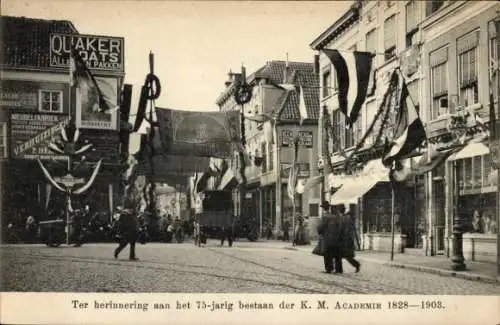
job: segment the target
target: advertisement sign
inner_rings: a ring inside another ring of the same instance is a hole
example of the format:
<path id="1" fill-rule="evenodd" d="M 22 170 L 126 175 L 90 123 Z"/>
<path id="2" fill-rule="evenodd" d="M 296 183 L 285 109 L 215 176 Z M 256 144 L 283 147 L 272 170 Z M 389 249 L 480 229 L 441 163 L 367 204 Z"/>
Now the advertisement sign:
<path id="1" fill-rule="evenodd" d="M 313 132 L 311 131 L 298 131 L 298 143 L 299 147 L 313 148 Z M 284 147 L 291 147 L 293 146 L 294 136 L 295 134 L 293 130 L 289 130 L 285 129 L 281 131 L 281 146 Z"/>
<path id="2" fill-rule="evenodd" d="M 69 121 L 69 117 L 65 115 L 37 113 L 11 113 L 10 117 L 11 125 L 11 153 L 13 158 L 36 159 L 50 159 L 54 158 L 65 159 L 64 156 L 58 156 L 48 149 L 48 144 L 58 138 L 60 134 L 60 128 L 68 125 Z"/>
<path id="3" fill-rule="evenodd" d="M 117 111 L 116 107 L 118 103 L 118 80 L 114 78 L 95 77 L 96 81 L 104 97 L 111 108 L 107 111 L 101 112 L 99 106 L 98 97 L 91 91 L 87 88 L 76 88 L 76 123 L 79 128 L 97 129 L 116 130 L 117 128 Z"/>
<path id="4" fill-rule="evenodd" d="M 300 147 L 312 148 L 313 146 L 313 132 L 311 131 L 299 131 L 298 133 L 299 139 L 298 143 Z"/>
<path id="5" fill-rule="evenodd" d="M 309 177 L 310 175 L 310 164 L 308 163 L 298 163 L 299 167 L 299 171 L 298 176 L 300 178 L 305 177 Z M 281 177 L 284 178 L 288 178 L 290 169 L 291 167 L 291 163 L 281 163 Z"/>
<path id="6" fill-rule="evenodd" d="M 2 87 L 0 94 L 0 107 L 4 108 L 15 109 L 19 109 L 38 110 L 38 93 L 36 90 L 22 89 L 11 89 Z"/>
<path id="7" fill-rule="evenodd" d="M 69 69 L 69 54 L 72 47 L 76 49 L 87 64 L 88 68 L 92 70 L 120 73 L 124 73 L 124 39 L 120 37 L 113 37 L 90 35 L 53 34 L 52 34 L 50 35 L 50 67 Z"/>

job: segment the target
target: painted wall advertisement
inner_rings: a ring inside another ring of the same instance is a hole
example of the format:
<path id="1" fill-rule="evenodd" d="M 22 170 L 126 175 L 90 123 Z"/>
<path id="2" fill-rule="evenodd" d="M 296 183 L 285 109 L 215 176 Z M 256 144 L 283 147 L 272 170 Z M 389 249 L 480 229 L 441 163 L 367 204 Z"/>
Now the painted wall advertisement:
<path id="1" fill-rule="evenodd" d="M 57 114 L 31 113 L 11 113 L 10 117 L 11 125 L 11 154 L 13 158 L 36 159 L 67 159 L 63 156 L 58 156 L 48 149 L 48 144 L 56 139 L 60 133 L 60 128 L 68 125 L 70 117 Z"/>
<path id="2" fill-rule="evenodd" d="M 95 77 L 96 81 L 105 99 L 108 103 L 111 109 L 102 112 L 99 108 L 99 103 L 97 93 L 91 89 L 84 87 L 78 87 L 76 90 L 76 124 L 78 128 L 116 130 L 118 125 L 117 118 L 117 111 L 116 107 L 118 102 L 118 80 L 114 78 Z"/>
<path id="3" fill-rule="evenodd" d="M 69 52 L 73 46 L 80 54 L 82 58 L 86 62 L 89 69 L 117 73 L 124 73 L 124 39 L 120 37 L 113 37 L 90 35 L 53 34 L 52 34 L 50 35 L 50 67 L 69 69 Z"/>

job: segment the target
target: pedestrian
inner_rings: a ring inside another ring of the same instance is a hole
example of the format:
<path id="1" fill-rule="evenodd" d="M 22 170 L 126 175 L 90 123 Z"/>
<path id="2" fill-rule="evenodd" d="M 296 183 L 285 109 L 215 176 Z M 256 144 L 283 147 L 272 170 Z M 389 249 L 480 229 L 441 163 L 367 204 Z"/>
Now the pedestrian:
<path id="1" fill-rule="evenodd" d="M 233 224 L 230 225 L 221 227 L 220 231 L 221 237 L 221 248 L 224 244 L 224 242 L 227 237 L 229 247 L 232 247 L 233 241 Z"/>
<path id="2" fill-rule="evenodd" d="M 74 247 L 78 247 L 82 246 L 83 236 L 82 230 L 83 226 L 83 216 L 81 211 L 80 210 L 76 210 L 71 213 L 71 217 L 70 221 L 72 230 L 72 235 L 74 243 Z"/>
<path id="3" fill-rule="evenodd" d="M 132 209 L 130 205 L 124 208 L 120 214 L 119 218 L 118 229 L 120 234 L 119 241 L 119 245 L 116 249 L 114 253 L 114 258 L 117 259 L 121 251 L 129 244 L 130 246 L 129 256 L 129 260 L 133 261 L 138 259 L 135 254 L 135 246 L 138 235 L 138 227 L 139 229 L 137 218 Z"/>
<path id="4" fill-rule="evenodd" d="M 355 228 L 351 214 L 349 212 L 344 205 L 340 205 L 339 207 L 340 223 L 341 227 L 340 246 L 341 258 L 345 258 L 355 269 L 355 273 L 359 273 L 361 264 L 355 258 L 355 241 L 356 237 Z M 340 260 L 340 273 L 342 273 L 342 260 Z"/>
<path id="5" fill-rule="evenodd" d="M 199 222 L 195 219 L 193 222 L 193 236 L 195 245 L 199 246 L 200 248 L 201 244 L 201 231 Z"/>
<path id="6" fill-rule="evenodd" d="M 288 242 L 290 238 L 289 237 L 290 223 L 288 219 L 289 218 L 286 218 L 283 227 L 284 233 L 283 240 L 287 242 Z"/>
<path id="7" fill-rule="evenodd" d="M 323 201 L 321 205 L 323 212 L 322 218 L 317 228 L 318 233 L 322 238 L 322 249 L 324 261 L 325 273 L 331 273 L 335 270 L 335 273 L 342 273 L 342 268 L 340 250 L 340 239 L 341 231 L 340 218 L 335 214 L 330 211 L 330 206 L 328 201 Z M 335 265 L 333 264 L 335 259 Z"/>

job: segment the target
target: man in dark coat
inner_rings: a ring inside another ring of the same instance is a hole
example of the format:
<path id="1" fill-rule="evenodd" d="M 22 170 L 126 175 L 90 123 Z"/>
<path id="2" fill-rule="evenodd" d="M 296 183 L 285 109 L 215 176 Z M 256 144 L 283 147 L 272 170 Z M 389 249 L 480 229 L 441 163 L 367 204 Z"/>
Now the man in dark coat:
<path id="1" fill-rule="evenodd" d="M 352 217 L 348 211 L 347 213 L 344 205 L 339 206 L 339 211 L 341 230 L 341 241 L 340 243 L 341 257 L 346 259 L 356 270 L 355 272 L 358 273 L 360 269 L 361 264 L 355 258 L 355 237 L 356 235 Z M 340 274 L 342 271 L 342 263 L 340 260 Z"/>
<path id="2" fill-rule="evenodd" d="M 121 251 L 130 243 L 130 247 L 129 258 L 131 260 L 137 260 L 135 253 L 135 246 L 138 235 L 138 222 L 136 217 L 133 211 L 130 207 L 126 207 L 121 213 L 119 219 L 118 227 L 118 231 L 121 235 L 119 245 L 116 249 L 114 255 L 116 260 Z"/>
<path id="3" fill-rule="evenodd" d="M 335 259 L 335 273 L 342 273 L 342 269 L 340 251 L 340 245 L 341 227 L 339 218 L 329 211 L 330 207 L 329 203 L 324 200 L 321 206 L 323 213 L 322 219 L 317 228 L 318 234 L 322 236 L 323 240 L 322 244 L 323 244 L 322 250 L 324 259 L 325 273 L 331 273 L 334 269 L 334 264 L 333 260 Z"/>

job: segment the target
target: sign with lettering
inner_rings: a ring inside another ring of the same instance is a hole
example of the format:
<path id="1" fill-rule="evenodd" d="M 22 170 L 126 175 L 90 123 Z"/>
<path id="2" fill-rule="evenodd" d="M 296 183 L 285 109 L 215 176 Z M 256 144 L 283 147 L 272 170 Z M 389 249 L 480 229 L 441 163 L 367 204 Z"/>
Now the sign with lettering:
<path id="1" fill-rule="evenodd" d="M 119 149 L 120 147 L 119 136 L 116 131 L 102 130 L 91 130 L 81 129 L 81 139 L 86 140 L 93 145 L 94 150 L 86 155 L 89 161 L 96 161 L 103 158 L 103 163 L 113 163 L 115 164 L 119 162 Z"/>
<path id="2" fill-rule="evenodd" d="M 294 135 L 292 130 L 286 130 L 286 129 L 281 131 L 281 146 L 286 147 L 293 146 L 293 137 Z"/>
<path id="3" fill-rule="evenodd" d="M 298 134 L 299 140 L 298 142 L 299 146 L 308 148 L 312 148 L 313 146 L 313 132 L 311 131 L 299 131 Z"/>
<path id="4" fill-rule="evenodd" d="M 67 34 L 51 34 L 50 39 L 50 66 L 52 67 L 69 69 L 69 54 L 72 47 L 76 49 L 87 64 L 89 69 L 109 72 L 120 73 L 124 73 L 124 38 L 118 37 L 112 37 L 91 35 Z"/>
<path id="5" fill-rule="evenodd" d="M 65 156 L 56 156 L 53 152 L 48 149 L 48 144 L 56 139 L 60 133 L 60 128 L 68 125 L 69 121 L 69 117 L 65 115 L 37 113 L 11 113 L 10 117 L 11 125 L 11 153 L 14 158 L 35 159 L 49 159 L 54 158 L 65 159 Z"/>
<path id="6" fill-rule="evenodd" d="M 311 131 L 298 131 L 298 143 L 299 147 L 313 148 L 313 132 Z M 281 146 L 284 147 L 293 147 L 294 137 L 296 133 L 292 130 L 289 130 L 285 129 L 281 131 Z"/>
<path id="7" fill-rule="evenodd" d="M 38 94 L 36 90 L 30 91 L 14 89 L 7 89 L 3 88 L 0 92 L 0 107 L 5 108 L 18 109 L 22 109 L 37 110 L 38 106 Z"/>

